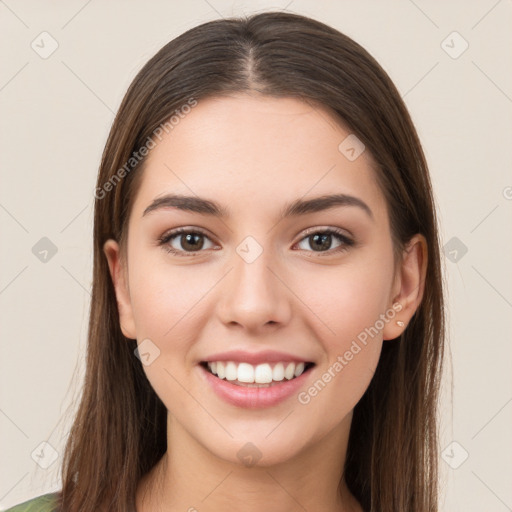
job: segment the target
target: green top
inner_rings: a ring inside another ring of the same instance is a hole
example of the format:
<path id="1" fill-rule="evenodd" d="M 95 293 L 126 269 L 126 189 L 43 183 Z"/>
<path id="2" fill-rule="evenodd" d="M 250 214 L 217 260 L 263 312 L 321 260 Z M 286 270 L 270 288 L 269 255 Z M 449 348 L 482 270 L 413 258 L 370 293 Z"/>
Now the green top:
<path id="1" fill-rule="evenodd" d="M 13 507 L 8 509 L 4 512 L 57 512 L 57 501 L 58 493 L 48 493 L 24 502 Z"/>

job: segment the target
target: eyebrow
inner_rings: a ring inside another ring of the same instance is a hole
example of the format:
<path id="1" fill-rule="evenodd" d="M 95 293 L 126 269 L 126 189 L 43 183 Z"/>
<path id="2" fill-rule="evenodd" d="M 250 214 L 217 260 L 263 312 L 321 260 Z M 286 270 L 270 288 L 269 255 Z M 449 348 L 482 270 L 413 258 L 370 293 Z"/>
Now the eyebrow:
<path id="1" fill-rule="evenodd" d="M 363 201 L 357 197 L 345 194 L 335 194 L 331 195 L 325 195 L 311 199 L 306 200 L 298 199 L 284 206 L 280 213 L 280 219 L 317 212 L 341 206 L 351 206 L 361 208 L 373 221 L 374 217 L 369 206 Z M 214 201 L 196 196 L 189 196 L 174 194 L 169 194 L 154 199 L 152 203 L 144 210 L 143 217 L 156 210 L 167 208 L 176 208 L 184 211 L 188 211 L 220 218 L 230 218 L 229 210 Z"/>

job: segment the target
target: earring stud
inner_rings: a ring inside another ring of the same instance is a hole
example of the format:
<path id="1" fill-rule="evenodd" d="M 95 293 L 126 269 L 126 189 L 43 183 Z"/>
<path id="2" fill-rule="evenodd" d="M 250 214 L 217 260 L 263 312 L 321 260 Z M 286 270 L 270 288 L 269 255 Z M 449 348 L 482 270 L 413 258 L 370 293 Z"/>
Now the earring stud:
<path id="1" fill-rule="evenodd" d="M 399 320 L 396 322 L 398 326 L 403 327 L 404 327 L 405 323 L 402 321 Z"/>

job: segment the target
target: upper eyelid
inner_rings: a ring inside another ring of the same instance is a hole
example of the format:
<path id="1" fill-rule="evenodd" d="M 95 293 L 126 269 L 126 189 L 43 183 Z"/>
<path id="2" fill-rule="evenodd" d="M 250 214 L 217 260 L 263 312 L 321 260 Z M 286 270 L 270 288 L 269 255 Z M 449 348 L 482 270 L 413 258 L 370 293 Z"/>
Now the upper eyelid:
<path id="1" fill-rule="evenodd" d="M 333 234 L 337 234 L 341 236 L 345 236 L 347 238 L 354 239 L 354 235 L 350 231 L 345 228 L 335 227 L 323 226 L 317 227 L 307 228 L 301 232 L 303 236 L 300 240 L 306 236 L 308 236 L 313 233 L 327 231 L 333 231 Z M 346 234 L 338 232 L 342 231 L 346 233 Z"/>
<path id="2" fill-rule="evenodd" d="M 166 231 L 157 239 L 161 241 L 167 239 L 173 238 L 183 234 L 192 233 L 198 233 L 203 235 L 211 239 L 213 238 L 208 232 L 201 228 L 191 227 L 179 227 L 181 228 L 176 228 Z"/>

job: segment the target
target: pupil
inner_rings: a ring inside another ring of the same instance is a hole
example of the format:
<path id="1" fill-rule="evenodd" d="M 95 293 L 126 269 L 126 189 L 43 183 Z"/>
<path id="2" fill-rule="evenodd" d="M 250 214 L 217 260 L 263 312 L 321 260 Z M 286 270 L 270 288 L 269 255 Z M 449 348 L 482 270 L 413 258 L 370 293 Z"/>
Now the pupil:
<path id="1" fill-rule="evenodd" d="M 329 234 L 324 234 L 320 235 L 318 234 L 314 234 L 316 235 L 312 235 L 315 244 L 317 243 L 318 239 L 321 239 L 321 244 L 320 248 L 325 250 L 329 249 L 330 243 L 330 239 L 331 235 Z"/>
<path id="2" fill-rule="evenodd" d="M 201 248 L 203 244 L 200 244 L 199 248 L 198 246 L 197 248 L 197 242 L 196 237 L 202 237 L 202 235 L 200 234 L 192 234 L 190 233 L 185 235 L 185 239 L 186 241 L 183 247 L 186 248 L 185 246 L 189 244 L 191 245 L 190 249 L 193 250 L 197 250 Z"/>

